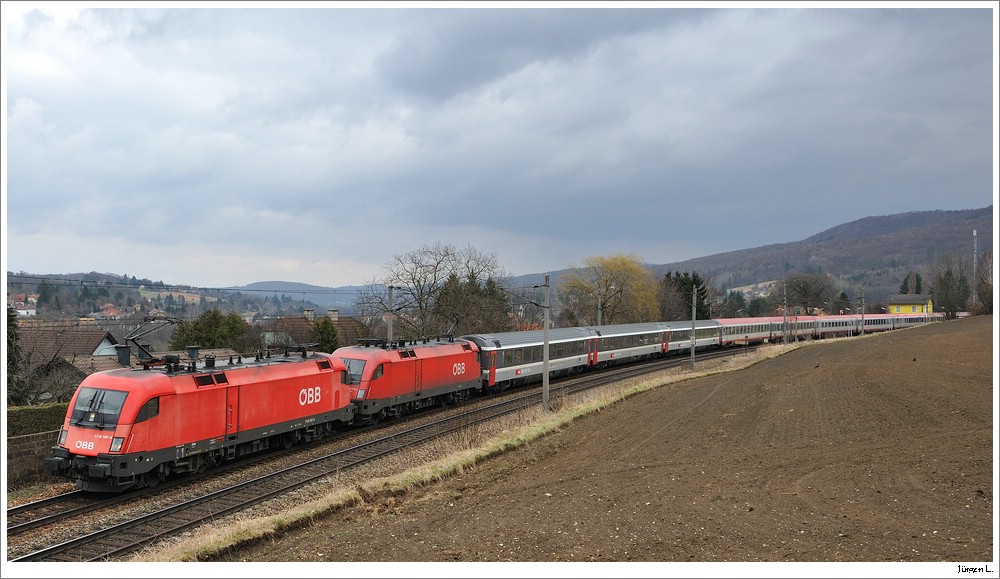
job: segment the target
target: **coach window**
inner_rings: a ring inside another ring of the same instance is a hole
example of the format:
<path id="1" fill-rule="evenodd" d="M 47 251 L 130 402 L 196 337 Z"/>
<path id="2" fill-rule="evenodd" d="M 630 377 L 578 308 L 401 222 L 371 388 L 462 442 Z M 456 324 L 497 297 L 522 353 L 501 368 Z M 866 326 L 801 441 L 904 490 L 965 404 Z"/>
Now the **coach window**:
<path id="1" fill-rule="evenodd" d="M 138 423 L 148 420 L 158 415 L 159 411 L 159 398 L 157 397 L 149 400 L 145 403 L 139 411 L 135 422 Z"/>

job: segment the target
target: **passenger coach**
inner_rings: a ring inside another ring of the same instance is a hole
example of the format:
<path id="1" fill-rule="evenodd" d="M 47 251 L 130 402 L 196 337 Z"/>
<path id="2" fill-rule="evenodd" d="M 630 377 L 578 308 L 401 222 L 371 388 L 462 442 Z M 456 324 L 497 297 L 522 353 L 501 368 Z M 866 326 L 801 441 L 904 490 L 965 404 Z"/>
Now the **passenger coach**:
<path id="1" fill-rule="evenodd" d="M 531 331 L 468 335 L 463 337 L 475 343 L 480 351 L 479 360 L 482 384 L 488 388 L 505 388 L 541 379 L 543 368 L 544 329 Z M 570 328 L 555 328 L 549 330 L 549 375 L 559 375 L 581 370 L 597 363 L 597 334 L 589 328 L 574 327 Z"/>
<path id="2" fill-rule="evenodd" d="M 722 327 L 719 320 L 695 320 L 694 325 L 694 342 L 696 350 L 720 347 L 722 340 Z M 677 321 L 666 323 L 670 328 L 669 353 L 690 353 L 692 341 L 692 321 Z"/>
<path id="3" fill-rule="evenodd" d="M 615 363 L 640 359 L 656 355 L 664 355 L 669 351 L 670 327 L 665 323 L 637 323 L 628 324 L 593 326 L 587 327 L 597 335 L 597 354 L 594 361 L 599 365 L 604 366 Z"/>

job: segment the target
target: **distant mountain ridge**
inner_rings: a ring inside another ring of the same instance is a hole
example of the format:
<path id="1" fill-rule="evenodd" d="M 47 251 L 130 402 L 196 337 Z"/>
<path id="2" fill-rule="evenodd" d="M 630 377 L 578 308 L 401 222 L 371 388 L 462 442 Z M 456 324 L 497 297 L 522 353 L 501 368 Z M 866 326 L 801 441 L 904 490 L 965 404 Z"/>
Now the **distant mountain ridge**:
<path id="1" fill-rule="evenodd" d="M 977 231 L 978 254 L 993 249 L 993 205 L 979 209 L 947 211 L 943 210 L 913 212 L 867 217 L 833 227 L 802 240 L 739 250 L 665 264 L 646 264 L 658 278 L 669 272 L 697 272 L 722 290 L 781 279 L 792 273 L 821 273 L 833 275 L 845 288 L 862 289 L 872 303 L 884 300 L 896 293 L 901 282 L 911 270 L 920 273 L 928 279 L 935 257 L 941 254 L 957 254 L 972 262 L 973 230 Z M 362 286 L 330 288 L 291 282 L 272 281 L 254 283 L 234 290 L 272 291 L 293 294 L 323 307 L 338 308 L 347 313 L 353 311 L 353 299 Z M 513 276 L 510 283 L 521 286 L 544 283 L 544 272 Z M 555 286 L 564 270 L 550 272 L 550 282 Z"/>
<path id="2" fill-rule="evenodd" d="M 297 282 L 279 281 L 261 281 L 242 286 L 232 286 L 221 289 L 243 292 L 273 293 L 277 295 L 288 295 L 315 304 L 321 308 L 342 310 L 345 314 L 353 312 L 355 298 L 363 286 L 352 286 L 326 287 Z"/>
<path id="3" fill-rule="evenodd" d="M 658 276 L 673 271 L 696 271 L 703 277 L 711 278 L 715 285 L 724 289 L 780 279 L 793 272 L 830 274 L 850 286 L 860 288 L 876 299 L 884 299 L 885 294 L 897 293 L 898 286 L 909 271 L 929 274 L 937 255 L 956 254 L 966 258 L 971 263 L 973 256 L 973 230 L 977 230 L 977 247 L 979 254 L 992 250 L 993 236 L 993 205 L 984 208 L 969 210 L 912 212 L 864 218 L 828 229 L 803 240 L 729 252 L 673 263 L 649 266 Z"/>
<path id="4" fill-rule="evenodd" d="M 658 279 L 669 272 L 696 272 L 724 292 L 730 289 L 782 279 L 792 273 L 821 273 L 833 276 L 837 284 L 853 296 L 856 290 L 862 290 L 870 303 L 877 303 L 898 292 L 899 285 L 911 270 L 922 274 L 929 285 L 935 258 L 943 254 L 960 255 L 971 265 L 973 254 L 973 230 L 977 230 L 977 247 L 979 255 L 993 249 L 993 205 L 984 208 L 952 211 L 936 210 L 867 217 L 833 227 L 802 240 L 739 250 L 665 264 L 646 264 Z M 250 293 L 284 295 L 314 304 L 319 308 L 337 309 L 346 316 L 354 313 L 355 298 L 365 286 L 326 287 L 297 282 L 274 280 L 220 289 Z M 512 276 L 510 284 L 522 287 L 544 283 L 545 272 Z M 47 274 L 45 278 L 102 279 L 110 274 Z M 551 285 L 556 286 L 563 270 L 549 272 Z M 13 278 L 34 278 L 29 274 L 8 272 L 8 282 Z"/>

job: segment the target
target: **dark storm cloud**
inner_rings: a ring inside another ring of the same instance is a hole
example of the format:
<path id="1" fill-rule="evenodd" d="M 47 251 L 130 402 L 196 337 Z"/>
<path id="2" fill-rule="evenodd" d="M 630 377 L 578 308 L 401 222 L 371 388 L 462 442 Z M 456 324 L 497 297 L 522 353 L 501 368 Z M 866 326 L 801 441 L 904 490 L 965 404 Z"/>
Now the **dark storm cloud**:
<path id="1" fill-rule="evenodd" d="M 425 98 L 440 101 L 503 78 L 532 64 L 554 60 L 574 61 L 585 55 L 596 45 L 616 36 L 662 31 L 679 22 L 703 18 L 704 12 L 685 10 L 596 10 L 522 9 L 476 10 L 429 10 L 398 36 L 393 46 L 376 58 L 378 72 L 389 86 Z"/>
<path id="2" fill-rule="evenodd" d="M 374 278 L 391 257 L 437 241 L 492 251 L 513 274 L 560 269 L 594 254 L 637 253 L 652 264 L 803 238 L 845 221 L 903 210 L 976 208 L 991 203 L 993 159 L 993 35 L 991 10 L 957 9 L 323 9 L 85 9 L 64 5 L 9 12 L 4 69 L 8 77 L 8 245 L 12 268 L 39 271 L 120 269 L 109 248 L 135 247 L 137 255 L 166 255 L 147 276 L 217 286 L 282 277 L 334 286 Z M 185 279 L 190 271 L 211 272 L 214 281 Z"/>

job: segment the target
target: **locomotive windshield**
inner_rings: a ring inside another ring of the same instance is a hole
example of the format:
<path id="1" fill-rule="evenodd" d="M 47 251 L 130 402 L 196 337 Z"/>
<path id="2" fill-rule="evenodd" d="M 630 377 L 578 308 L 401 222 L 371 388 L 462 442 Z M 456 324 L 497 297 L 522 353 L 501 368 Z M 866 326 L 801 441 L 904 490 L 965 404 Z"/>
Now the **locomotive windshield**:
<path id="1" fill-rule="evenodd" d="M 360 359 L 354 359 L 344 358 L 343 361 L 345 363 L 350 379 L 350 384 L 359 384 L 366 364 L 366 360 Z"/>
<path id="2" fill-rule="evenodd" d="M 128 392 L 84 387 L 80 391 L 73 409 L 70 420 L 72 425 L 100 429 L 105 427 L 114 428 L 117 424 L 123 405 Z"/>

